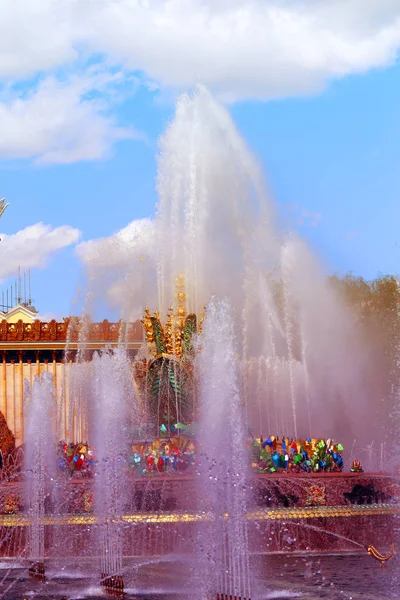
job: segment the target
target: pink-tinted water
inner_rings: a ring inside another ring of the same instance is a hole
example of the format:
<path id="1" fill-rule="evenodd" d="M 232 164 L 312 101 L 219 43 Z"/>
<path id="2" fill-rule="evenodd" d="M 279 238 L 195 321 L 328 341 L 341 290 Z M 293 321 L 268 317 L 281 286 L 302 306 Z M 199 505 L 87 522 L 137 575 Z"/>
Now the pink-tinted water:
<path id="1" fill-rule="evenodd" d="M 254 600 L 278 600 L 299 598 L 303 600 L 388 600 L 400 599 L 398 580 L 399 566 L 395 559 L 384 569 L 365 555 L 283 555 L 253 555 L 250 560 L 254 571 L 259 573 L 259 578 L 252 581 Z M 0 595 L 6 600 L 18 600 L 33 598 L 42 600 L 53 599 L 99 599 L 105 597 L 93 579 L 93 570 L 90 561 L 80 561 L 78 555 L 75 561 L 66 565 L 53 562 L 48 569 L 48 581 L 42 583 L 30 579 L 22 564 L 0 563 Z M 125 561 L 124 570 L 126 589 L 126 599 L 149 600 L 186 600 L 194 597 L 191 583 L 194 577 L 196 566 L 189 561 L 171 559 L 154 559 L 137 561 Z M 184 583 L 177 583 L 182 577 L 185 573 Z"/>

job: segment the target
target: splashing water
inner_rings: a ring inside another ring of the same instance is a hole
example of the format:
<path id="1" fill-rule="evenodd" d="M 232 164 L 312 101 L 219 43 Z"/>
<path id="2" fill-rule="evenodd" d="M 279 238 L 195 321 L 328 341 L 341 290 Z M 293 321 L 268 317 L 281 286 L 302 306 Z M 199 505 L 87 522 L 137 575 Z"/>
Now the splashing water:
<path id="1" fill-rule="evenodd" d="M 44 545 L 44 532 L 45 500 L 50 488 L 50 484 L 55 472 L 55 431 L 56 415 L 54 395 L 54 384 L 52 375 L 46 372 L 40 377 L 36 375 L 32 388 L 25 381 L 25 400 L 26 408 L 25 412 L 26 424 L 26 481 L 25 490 L 29 516 L 31 520 L 29 535 L 29 558 L 33 564 L 44 565 L 45 550 Z"/>
<path id="2" fill-rule="evenodd" d="M 122 578 L 123 538 L 122 531 L 122 518 L 127 500 L 127 490 L 124 480 L 126 476 L 127 454 L 132 424 L 132 415 L 136 403 L 132 397 L 132 387 L 129 369 L 129 361 L 124 351 L 118 348 L 113 354 L 105 352 L 93 357 L 93 368 L 91 404 L 91 413 L 92 437 L 96 451 L 97 469 L 95 487 L 95 510 L 99 518 L 98 533 L 98 543 L 101 559 L 101 575 L 103 583 L 110 578 Z"/>
<path id="3" fill-rule="evenodd" d="M 245 441 L 242 408 L 239 394 L 238 365 L 235 346 L 234 323 L 230 306 L 227 302 L 213 300 L 208 304 L 202 342 L 202 351 L 199 358 L 200 404 L 200 437 L 199 492 L 202 509 L 212 514 L 211 531 L 206 527 L 200 537 L 203 563 L 207 572 L 204 579 L 210 587 L 206 592 L 223 594 L 239 598 L 250 598 L 249 557 L 246 512 L 246 483 L 247 469 L 246 456 L 243 451 Z"/>

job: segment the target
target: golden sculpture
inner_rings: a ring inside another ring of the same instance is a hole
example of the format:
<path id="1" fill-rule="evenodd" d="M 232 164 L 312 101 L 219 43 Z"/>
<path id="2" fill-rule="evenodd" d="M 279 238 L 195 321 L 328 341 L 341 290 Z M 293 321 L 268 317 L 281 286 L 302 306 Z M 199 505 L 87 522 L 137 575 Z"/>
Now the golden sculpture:
<path id="1" fill-rule="evenodd" d="M 149 344 L 153 343 L 154 341 L 154 335 L 153 328 L 151 320 L 151 315 L 147 306 L 145 309 L 145 314 L 141 322 L 142 322 L 145 330 L 146 340 Z"/>
<path id="2" fill-rule="evenodd" d="M 205 312 L 200 312 L 200 317 L 197 321 L 195 315 L 188 314 L 186 304 L 187 296 L 185 290 L 184 276 L 181 273 L 176 279 L 176 296 L 177 306 L 175 312 L 172 306 L 168 308 L 167 319 L 164 326 L 162 325 L 158 310 L 151 314 L 148 307 L 145 308 L 145 313 L 141 322 L 145 330 L 146 339 L 154 356 L 158 357 L 160 353 L 157 341 L 165 348 L 161 353 L 173 356 L 179 359 L 182 357 L 185 331 L 188 325 L 188 321 L 192 316 L 194 326 L 196 330 L 195 333 L 201 333 Z M 160 335 L 157 339 L 157 331 Z"/>
<path id="3" fill-rule="evenodd" d="M 396 554 L 395 552 L 394 543 L 393 545 L 392 543 L 391 552 L 385 555 L 381 554 L 373 545 L 368 545 L 367 550 L 368 556 L 370 556 L 380 562 L 382 567 L 385 567 L 385 563 L 391 559 Z"/>
<path id="4" fill-rule="evenodd" d="M 200 317 L 198 325 L 198 333 L 201 334 L 202 332 L 204 318 L 205 316 L 205 312 L 201 312 L 200 313 Z M 205 311 L 206 306 L 205 308 L 204 306 L 204 311 Z"/>

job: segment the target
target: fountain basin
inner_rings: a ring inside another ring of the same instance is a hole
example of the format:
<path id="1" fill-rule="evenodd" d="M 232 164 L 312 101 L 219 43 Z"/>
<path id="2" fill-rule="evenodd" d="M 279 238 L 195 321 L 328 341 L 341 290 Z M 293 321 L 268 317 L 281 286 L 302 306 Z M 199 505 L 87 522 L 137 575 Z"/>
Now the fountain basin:
<path id="1" fill-rule="evenodd" d="M 391 474 L 377 473 L 333 473 L 283 474 L 252 474 L 247 480 L 247 485 L 251 488 L 249 508 L 287 508 L 298 509 L 306 507 L 338 507 L 342 506 L 391 504 L 396 505 L 400 498 L 400 477 Z M 198 507 L 196 489 L 196 477 L 192 475 L 155 474 L 154 476 L 138 477 L 127 473 L 122 484 L 128 490 L 125 508 L 125 514 L 148 512 L 196 511 Z M 91 513 L 93 506 L 93 497 L 94 485 L 92 479 L 75 477 L 68 479 L 59 479 L 56 484 L 58 491 L 56 495 L 48 488 L 45 500 L 47 514 Z M 0 487 L 0 516 L 24 513 L 23 481 L 3 482 Z"/>
<path id="2" fill-rule="evenodd" d="M 400 504 L 397 500 L 400 480 L 397 476 L 378 473 L 323 473 L 306 475 L 292 474 L 253 475 L 249 479 L 251 504 L 247 513 L 250 552 L 340 552 L 363 551 L 369 544 L 378 542 L 381 547 L 389 546 L 393 541 L 393 530 L 400 511 Z M 149 556 L 192 552 L 197 529 L 212 519 L 212 515 L 199 510 L 196 500 L 196 481 L 194 476 L 161 474 L 150 477 L 127 476 L 124 485 L 128 487 L 128 504 L 125 508 L 121 523 L 125 556 Z M 49 492 L 46 497 L 46 513 L 43 519 L 46 556 L 56 556 L 60 551 L 60 539 L 64 556 L 80 555 L 90 557 L 96 553 L 95 537 L 100 518 L 93 512 L 92 499 L 93 480 L 74 478 L 57 482 L 64 500 L 57 505 Z M 23 510 L 23 482 L 3 483 L 0 490 L 0 556 L 8 557 L 25 555 L 30 518 Z M 7 505 L 10 511 L 5 514 Z"/>

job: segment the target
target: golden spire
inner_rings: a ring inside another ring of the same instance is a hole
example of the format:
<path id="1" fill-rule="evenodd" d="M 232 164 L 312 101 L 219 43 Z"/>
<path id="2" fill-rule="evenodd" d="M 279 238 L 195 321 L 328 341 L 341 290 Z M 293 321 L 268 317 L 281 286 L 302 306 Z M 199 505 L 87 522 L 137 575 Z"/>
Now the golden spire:
<path id="1" fill-rule="evenodd" d="M 187 313 L 185 305 L 186 297 L 184 281 L 184 277 L 181 273 L 176 279 L 176 291 L 177 309 L 175 314 L 174 337 L 174 353 L 179 359 L 182 354 L 182 343 L 186 317 Z"/>
<path id="2" fill-rule="evenodd" d="M 168 316 L 167 321 L 165 325 L 165 343 L 168 355 L 174 353 L 174 346 L 173 342 L 174 332 L 174 320 L 173 307 L 170 307 L 168 311 Z"/>
<path id="3" fill-rule="evenodd" d="M 185 289 L 184 278 L 183 274 L 180 274 L 176 279 L 176 291 L 177 289 L 176 296 L 178 305 L 176 313 L 177 323 L 179 327 L 183 329 L 185 323 L 185 319 L 187 312 L 185 305 L 186 297 Z"/>

